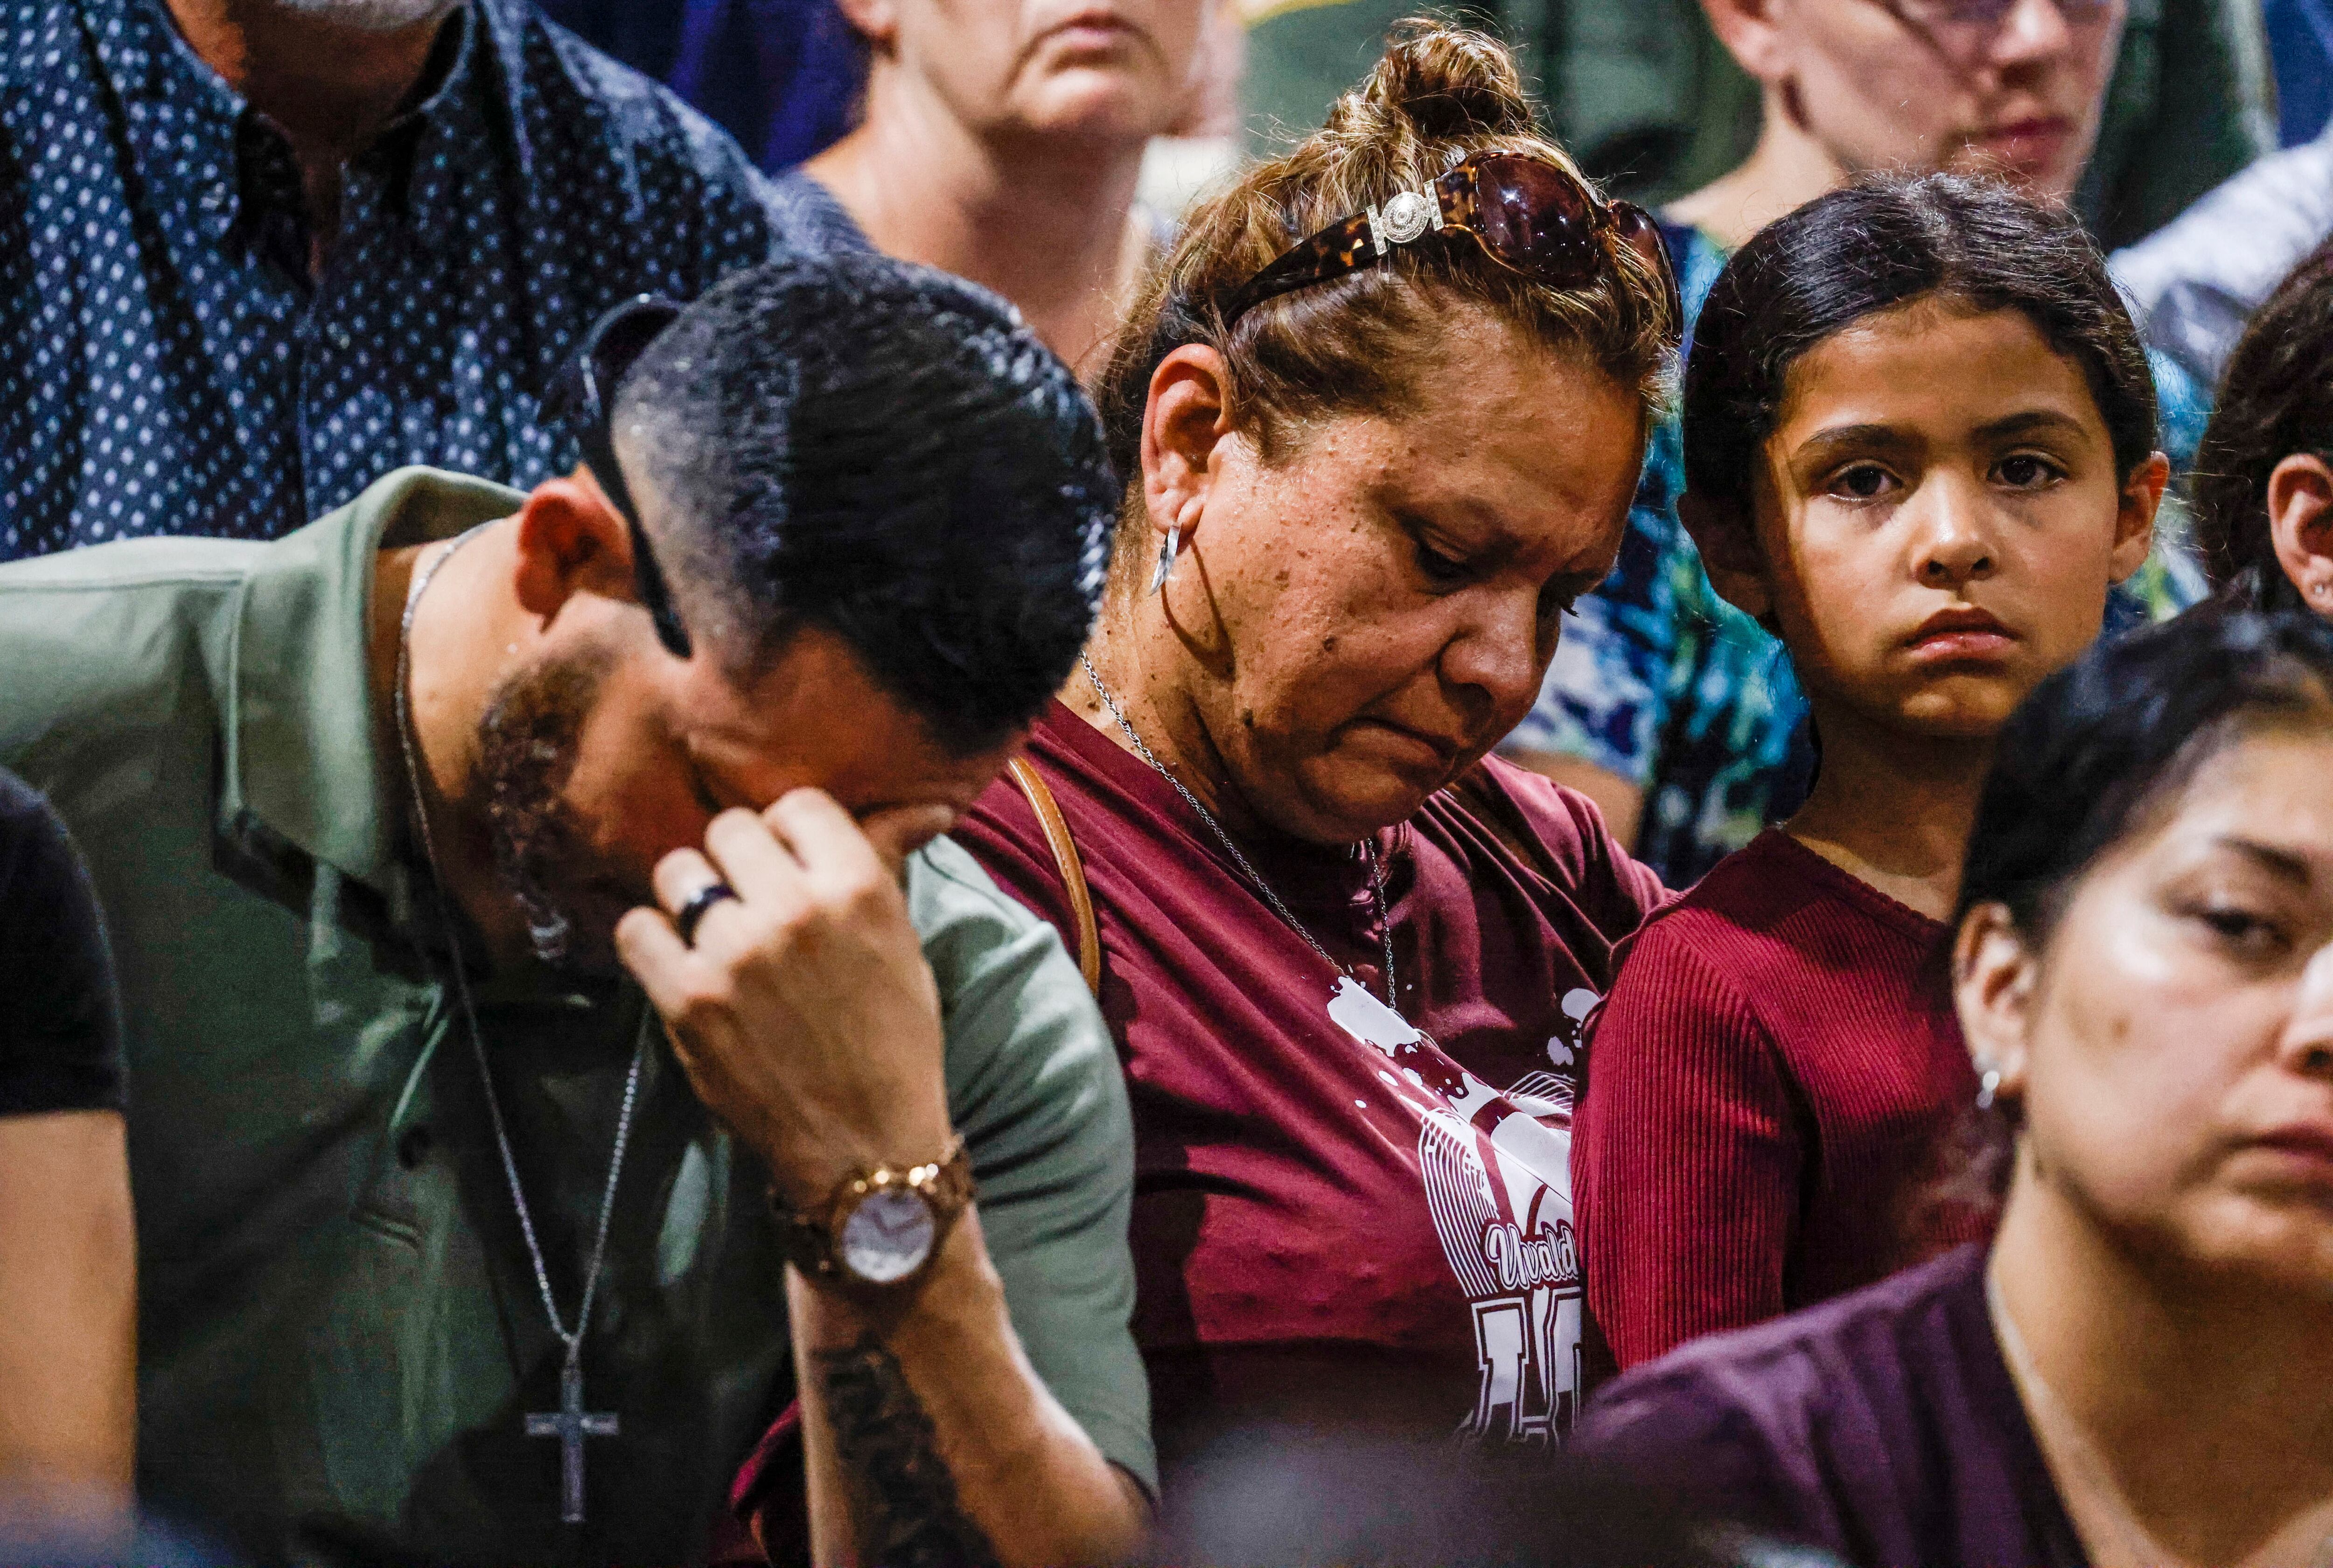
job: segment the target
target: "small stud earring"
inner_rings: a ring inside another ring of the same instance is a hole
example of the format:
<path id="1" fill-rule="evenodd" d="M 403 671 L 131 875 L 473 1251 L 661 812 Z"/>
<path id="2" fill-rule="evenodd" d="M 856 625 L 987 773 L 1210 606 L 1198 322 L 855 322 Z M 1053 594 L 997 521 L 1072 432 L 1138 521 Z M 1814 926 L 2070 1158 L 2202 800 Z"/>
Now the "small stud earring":
<path id="1" fill-rule="evenodd" d="M 1987 1065 L 1982 1067 L 1979 1090 L 1975 1101 L 1976 1108 L 1981 1112 L 1991 1111 L 1994 1106 L 2002 1077 L 2000 1070 L 1996 1067 Z"/>
<path id="2" fill-rule="evenodd" d="M 1163 541 L 1147 591 L 1150 595 L 1157 594 L 1170 575 L 1179 551 L 1180 519 L 1171 524 Z"/>
<path id="3" fill-rule="evenodd" d="M 2322 598 L 2333 593 L 2333 582 L 2319 581 L 2311 586 L 2310 592 L 2313 597 Z"/>

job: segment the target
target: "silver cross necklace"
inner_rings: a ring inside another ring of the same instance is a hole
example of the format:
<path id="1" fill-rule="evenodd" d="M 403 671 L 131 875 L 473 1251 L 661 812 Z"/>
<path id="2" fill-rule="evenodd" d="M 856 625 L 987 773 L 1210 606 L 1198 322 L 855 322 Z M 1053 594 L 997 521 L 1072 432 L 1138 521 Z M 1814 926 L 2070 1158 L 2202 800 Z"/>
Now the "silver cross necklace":
<path id="1" fill-rule="evenodd" d="M 583 1441 L 588 1437 L 617 1436 L 619 1420 L 614 1413 L 588 1411 L 583 1403 L 581 1353 L 605 1257 L 615 1197 L 630 1132 L 648 1047 L 646 1020 L 627 1076 L 610 1161 L 575 1325 L 571 1331 L 559 1313 L 543 1254 L 521 1181 L 460 954 L 455 943 L 455 924 L 428 820 L 410 713 L 410 642 L 416 610 L 436 573 L 480 528 L 474 528 L 447 542 L 414 580 L 400 618 L 394 702 L 400 749 L 443 930 L 452 951 L 450 962 L 454 986 L 479 1075 L 505 1179 L 530 1257 L 541 1300 L 553 1333 L 565 1347 L 559 1410 L 525 1414 L 527 1436 L 557 1438 L 562 1443 L 562 1519 L 568 1524 L 583 1523 Z"/>
<path id="2" fill-rule="evenodd" d="M 1088 657 L 1082 651 L 1079 656 L 1085 674 L 1104 706 L 1141 759 L 1168 782 L 1213 833 L 1234 862 L 1263 895 L 1278 917 L 1340 977 L 1327 1009 L 1332 1021 L 1361 1043 L 1388 1049 L 1426 1037 L 1403 1019 L 1398 1009 L 1392 935 L 1382 858 L 1372 843 L 1367 846 L 1373 898 L 1383 944 L 1385 1001 L 1380 1005 L 1310 932 L 1247 858 L 1220 822 L 1171 770 L 1151 751 Z"/>

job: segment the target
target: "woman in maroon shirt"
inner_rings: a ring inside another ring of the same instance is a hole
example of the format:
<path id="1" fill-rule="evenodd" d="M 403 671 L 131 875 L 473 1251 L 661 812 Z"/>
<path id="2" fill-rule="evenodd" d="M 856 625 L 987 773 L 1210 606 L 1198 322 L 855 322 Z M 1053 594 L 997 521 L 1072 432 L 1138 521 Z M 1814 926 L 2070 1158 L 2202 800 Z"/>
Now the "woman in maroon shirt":
<path id="1" fill-rule="evenodd" d="M 1719 591 L 1778 632 L 1811 703 L 1822 763 L 1804 808 L 1724 862 L 1636 936 L 1593 1036 L 1575 1168 L 1590 1314 L 1623 1368 L 1698 1335 L 1751 1324 L 1864 1285 L 1978 1229 L 1966 1213 L 1920 1225 L 1907 1209 L 1943 1129 L 1975 1088 L 1955 1025 L 1924 982 L 1957 890 L 1962 849 L 1999 728 L 2023 695 L 2097 638 L 2110 587 L 2143 564 L 2168 468 L 2155 448 L 2155 400 L 2144 350 L 2101 261 L 2073 219 L 1990 183 L 1942 175 L 1850 186 L 1797 209 L 1737 252 L 1709 293 L 1685 379 L 1685 518 Z"/>
<path id="2" fill-rule="evenodd" d="M 1589 1453 L 1636 1466 L 1733 1518 L 1834 1551 L 1865 1568 L 2317 1568 L 2333 1558 L 2333 626 L 2308 616 L 2196 612 L 2102 646 L 2038 690 L 2004 731 L 1967 853 L 1954 966 L 1957 1009 L 1989 1103 L 1983 1190 L 2008 1190 L 1996 1238 L 1790 1318 L 1703 1341 L 1614 1382 L 1591 1404 L 1579 1438 Z"/>
<path id="3" fill-rule="evenodd" d="M 1070 869 L 1027 792 L 1001 782 L 957 832 L 994 875 L 1095 961 L 1101 1007 L 1123 1047 L 1136 1122 L 1137 1334 L 1151 1364 L 1162 1452 L 1170 1464 L 1197 1426 L 1305 1407 L 1540 1441 L 1567 1424 L 1579 1392 L 1579 1275 L 1570 1219 L 1567 1136 L 1578 1023 L 1609 982 L 1611 950 L 1662 894 L 1581 798 L 1485 756 L 1533 703 L 1567 604 L 1604 578 L 1614 561 L 1677 314 L 1666 253 L 1643 214 L 1604 205 L 1533 126 L 1512 62 L 1483 36 L 1423 24 L 1399 32 L 1368 84 L 1338 103 L 1327 129 L 1199 209 L 1125 331 L 1099 396 L 1128 495 L 1110 587 L 1087 665 L 1034 734 L 1029 760 L 1079 865 Z M 1096 940 L 1082 938 L 1078 899 L 1090 892 Z"/>

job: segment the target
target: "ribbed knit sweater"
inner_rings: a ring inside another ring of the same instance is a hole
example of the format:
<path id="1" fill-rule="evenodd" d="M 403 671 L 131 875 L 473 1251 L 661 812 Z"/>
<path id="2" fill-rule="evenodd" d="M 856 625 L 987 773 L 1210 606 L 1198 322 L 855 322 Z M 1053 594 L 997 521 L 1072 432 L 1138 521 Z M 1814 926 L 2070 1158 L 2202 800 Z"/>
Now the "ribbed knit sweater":
<path id="1" fill-rule="evenodd" d="M 1575 1132 L 1573 1175 L 1589 1311 L 1623 1369 L 1707 1334 L 1745 1326 L 1859 1287 L 1985 1229 L 1973 1214 L 1922 1215 L 1942 1140 L 1977 1088 L 1956 1021 L 1929 975 L 1946 928 L 1891 899 L 1776 829 L 1722 862 L 1687 895 L 1652 916 L 1633 939 L 1589 1040 L 1587 1088 Z"/>

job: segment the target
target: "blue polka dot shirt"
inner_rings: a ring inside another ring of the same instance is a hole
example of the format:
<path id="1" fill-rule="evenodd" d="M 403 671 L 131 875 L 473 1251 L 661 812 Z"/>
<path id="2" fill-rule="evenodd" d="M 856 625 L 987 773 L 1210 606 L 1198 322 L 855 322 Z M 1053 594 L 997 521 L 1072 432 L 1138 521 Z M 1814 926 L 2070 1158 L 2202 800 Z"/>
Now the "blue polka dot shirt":
<path id="1" fill-rule="evenodd" d="M 283 134 L 193 54 L 156 0 L 10 0 L 0 7 L 0 559 L 153 533 L 275 538 L 342 504 L 379 474 L 408 463 L 432 464 L 525 487 L 574 463 L 571 437 L 541 421 L 540 397 L 581 334 L 608 305 L 643 290 L 692 299 L 726 272 L 765 258 L 785 230 L 787 207 L 728 137 L 658 86 L 596 53 L 517 0 L 475 0 L 447 21 L 415 105 L 346 167 L 338 234 L 314 277 L 298 168 Z"/>

